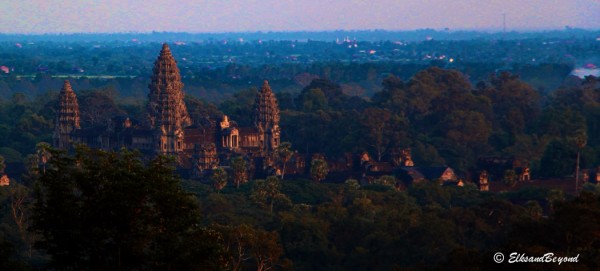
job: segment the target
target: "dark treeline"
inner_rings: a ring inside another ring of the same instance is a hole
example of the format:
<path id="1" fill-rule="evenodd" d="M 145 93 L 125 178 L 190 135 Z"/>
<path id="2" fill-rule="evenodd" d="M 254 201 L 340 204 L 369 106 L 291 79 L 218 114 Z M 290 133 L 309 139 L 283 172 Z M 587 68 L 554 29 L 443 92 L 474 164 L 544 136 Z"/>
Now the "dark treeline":
<path id="1" fill-rule="evenodd" d="M 214 188 L 196 181 L 181 180 L 173 175 L 172 161 L 164 157 L 148 160 L 131 151 L 107 152 L 80 148 L 72 156 L 40 145 L 39 156 L 49 158 L 31 163 L 23 177 L 23 183 L 0 188 L 0 269 L 5 270 L 31 270 L 45 268 L 52 270 L 400 270 L 515 270 L 539 270 L 541 263 L 497 264 L 492 260 L 495 252 L 516 252 L 538 256 L 551 252 L 560 257 L 577 257 L 578 263 L 543 263 L 544 270 L 597 270 L 600 257 L 598 229 L 600 206 L 600 190 L 593 189 L 573 198 L 559 190 L 531 189 L 499 194 L 479 191 L 473 184 L 463 187 L 441 186 L 436 182 L 424 182 L 400 192 L 387 185 L 360 186 L 356 180 L 349 180 L 342 184 L 327 184 L 304 179 L 282 180 L 273 176 L 263 180 L 254 180 L 237 187 Z"/>

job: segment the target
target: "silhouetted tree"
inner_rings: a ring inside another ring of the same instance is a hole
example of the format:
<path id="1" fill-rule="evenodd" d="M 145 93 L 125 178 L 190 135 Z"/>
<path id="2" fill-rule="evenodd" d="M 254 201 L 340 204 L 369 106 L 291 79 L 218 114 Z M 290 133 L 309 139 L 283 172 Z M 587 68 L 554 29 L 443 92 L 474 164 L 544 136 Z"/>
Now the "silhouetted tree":
<path id="1" fill-rule="evenodd" d="M 194 198 L 181 189 L 178 178 L 173 175 L 172 161 L 161 155 L 145 165 L 138 154 L 124 150 L 118 153 L 94 150 L 78 147 L 74 156 L 67 155 L 62 151 L 50 150 L 51 154 L 46 172 L 39 180 L 34 211 L 34 229 L 43 236 L 43 240 L 38 244 L 52 256 L 50 264 L 55 269 L 181 269 L 192 270 L 221 269 L 224 262 L 221 246 L 217 243 L 218 235 L 199 226 L 200 219 L 198 206 Z"/>

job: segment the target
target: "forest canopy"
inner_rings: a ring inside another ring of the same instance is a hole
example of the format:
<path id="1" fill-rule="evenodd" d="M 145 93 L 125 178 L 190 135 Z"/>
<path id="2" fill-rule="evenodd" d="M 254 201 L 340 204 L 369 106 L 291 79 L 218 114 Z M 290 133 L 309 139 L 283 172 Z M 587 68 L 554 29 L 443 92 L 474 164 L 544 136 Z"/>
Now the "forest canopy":
<path id="1" fill-rule="evenodd" d="M 60 85 L 68 77 L 79 100 L 82 127 L 109 125 L 111 117 L 128 115 L 136 124 L 145 122 L 150 67 L 159 43 L 121 41 L 101 43 L 61 42 L 2 43 L 0 50 L 3 59 L 0 83 L 0 175 L 10 179 L 10 185 L 0 187 L 0 270 L 81 269 L 274 270 L 356 270 L 489 269 L 510 267 L 492 262 L 494 252 L 518 251 L 533 255 L 551 251 L 561 256 L 580 256 L 581 263 L 565 267 L 580 270 L 597 270 L 600 257 L 597 232 L 600 192 L 592 172 L 600 172 L 600 82 L 597 76 L 575 76 L 573 71 L 595 61 L 589 52 L 598 52 L 598 41 L 587 39 L 560 39 L 556 42 L 530 37 L 520 40 L 421 41 L 417 42 L 310 41 L 226 42 L 187 43 L 173 46 L 185 87 L 185 105 L 196 125 L 225 114 L 239 127 L 250 127 L 258 82 L 268 79 L 276 96 L 280 111 L 281 143 L 274 161 L 280 169 L 256 178 L 246 170 L 251 164 L 242 157 L 232 157 L 202 180 L 181 178 L 170 157 L 143 155 L 134 150 L 95 150 L 81 146 L 68 152 L 51 148 Z M 350 157 L 359 157 L 376 166 L 394 163 L 407 150 L 416 166 L 452 168 L 461 182 L 444 186 L 436 179 L 399 184 L 397 168 L 384 175 L 366 176 L 339 173 Z M 539 187 L 514 186 L 520 176 L 513 166 L 489 171 L 490 181 L 504 192 L 485 192 L 476 185 L 486 161 L 522 161 Z M 589 180 L 572 191 L 571 181 L 586 173 Z M 294 171 L 291 161 L 305 164 L 305 172 Z M 564 185 L 559 190 L 543 186 L 548 183 Z M 540 266 L 523 264 L 523 268 L 534 270 Z"/>

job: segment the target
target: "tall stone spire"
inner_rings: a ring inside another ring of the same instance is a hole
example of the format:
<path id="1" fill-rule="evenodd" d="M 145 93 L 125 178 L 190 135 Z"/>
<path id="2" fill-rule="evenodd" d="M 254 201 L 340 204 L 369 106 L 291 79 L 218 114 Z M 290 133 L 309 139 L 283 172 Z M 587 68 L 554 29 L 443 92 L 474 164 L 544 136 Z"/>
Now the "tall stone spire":
<path id="1" fill-rule="evenodd" d="M 72 89 L 69 81 L 65 80 L 59 95 L 59 99 L 57 111 L 58 111 L 55 122 L 55 131 L 53 137 L 55 146 L 59 148 L 66 148 L 70 146 L 70 135 L 73 130 L 80 128 L 80 115 L 78 101 L 76 95 Z"/>
<path id="2" fill-rule="evenodd" d="M 272 128 L 279 125 L 279 110 L 276 98 L 269 85 L 267 80 L 265 80 L 262 87 L 257 96 L 255 100 L 254 111 L 254 120 L 255 126 L 260 127 L 264 129 Z"/>
<path id="3" fill-rule="evenodd" d="M 255 102 L 253 114 L 254 114 L 254 124 L 259 130 L 262 144 L 262 148 L 267 154 L 273 151 L 280 143 L 279 112 L 278 104 L 276 98 L 269 85 L 267 80 L 265 80 L 261 89 L 257 95 Z"/>
<path id="4" fill-rule="evenodd" d="M 179 70 L 168 45 L 164 43 L 160 54 L 154 64 L 153 73 L 151 78 L 148 108 L 152 125 L 157 128 L 163 125 L 174 125 L 179 127 L 191 125 L 191 121 L 183 99 L 184 98 L 183 87 Z"/>
<path id="5" fill-rule="evenodd" d="M 154 64 L 153 72 L 149 86 L 149 100 L 147 109 L 151 125 L 155 132 L 156 145 L 155 148 L 157 152 L 162 153 L 174 154 L 183 151 L 183 127 L 191 125 L 191 120 L 184 102 L 183 84 L 181 81 L 180 73 L 175 60 L 172 55 L 168 45 L 164 43 L 160 54 Z"/>

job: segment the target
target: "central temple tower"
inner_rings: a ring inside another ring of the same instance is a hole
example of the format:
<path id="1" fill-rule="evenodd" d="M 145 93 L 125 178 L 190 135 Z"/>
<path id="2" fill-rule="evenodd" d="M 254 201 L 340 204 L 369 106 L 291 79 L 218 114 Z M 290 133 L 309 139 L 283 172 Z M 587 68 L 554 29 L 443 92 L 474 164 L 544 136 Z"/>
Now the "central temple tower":
<path id="1" fill-rule="evenodd" d="M 181 78 L 176 62 L 171 53 L 169 46 L 165 43 L 162 48 L 160 54 L 154 64 L 153 72 L 149 86 L 149 101 L 147 107 L 150 124 L 154 132 L 154 148 L 156 153 L 167 154 L 173 154 L 181 153 L 184 149 L 184 127 L 191 125 L 191 120 L 184 102 L 183 84 Z"/>
<path id="2" fill-rule="evenodd" d="M 55 129 L 53 137 L 55 147 L 65 149 L 71 146 L 71 133 L 75 130 L 80 128 L 80 115 L 77 97 L 72 88 L 69 81 L 65 80 L 59 95 L 59 101 L 55 123 Z"/>

